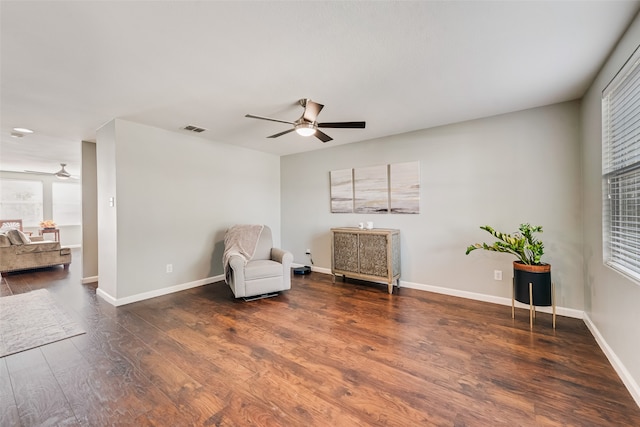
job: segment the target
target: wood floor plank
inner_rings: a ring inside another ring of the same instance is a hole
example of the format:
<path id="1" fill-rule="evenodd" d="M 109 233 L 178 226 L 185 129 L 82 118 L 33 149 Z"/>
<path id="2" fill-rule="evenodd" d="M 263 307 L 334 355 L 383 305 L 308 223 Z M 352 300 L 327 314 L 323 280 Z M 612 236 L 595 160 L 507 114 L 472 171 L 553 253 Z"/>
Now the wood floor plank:
<path id="1" fill-rule="evenodd" d="M 0 426 L 16 426 L 20 425 L 18 411 L 10 378 L 6 363 L 6 358 L 2 358 L 0 361 Z"/>
<path id="2" fill-rule="evenodd" d="M 56 379 L 50 369 L 40 349 L 36 348 L 4 357 L 13 389 L 14 397 L 21 424 L 33 426 L 38 425 L 45 425 L 56 426 L 60 425 L 69 426 L 78 425 L 75 415 Z"/>
<path id="3" fill-rule="evenodd" d="M 81 425 L 107 425 L 123 418 L 130 415 L 124 411 L 115 411 L 110 407 L 114 404 L 109 399 L 113 394 L 109 390 L 109 383 L 101 379 L 97 372 L 96 366 L 91 366 L 74 345 L 72 340 L 64 340 L 41 348 L 53 373 L 68 399 L 71 407 Z M 114 388 L 119 389 L 120 387 L 117 383 Z"/>
<path id="4" fill-rule="evenodd" d="M 8 296 L 12 295 L 12 294 L 11 290 L 4 277 L 5 276 L 0 276 L 0 297 Z"/>

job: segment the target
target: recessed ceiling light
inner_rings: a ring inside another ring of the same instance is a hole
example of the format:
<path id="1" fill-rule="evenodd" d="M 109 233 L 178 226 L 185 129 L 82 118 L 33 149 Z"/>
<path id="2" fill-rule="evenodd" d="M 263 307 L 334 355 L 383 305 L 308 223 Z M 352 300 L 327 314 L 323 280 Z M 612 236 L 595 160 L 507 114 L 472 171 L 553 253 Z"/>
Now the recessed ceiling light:
<path id="1" fill-rule="evenodd" d="M 26 128 L 17 127 L 13 128 L 14 131 L 25 134 L 30 134 L 34 132 L 33 130 Z"/>

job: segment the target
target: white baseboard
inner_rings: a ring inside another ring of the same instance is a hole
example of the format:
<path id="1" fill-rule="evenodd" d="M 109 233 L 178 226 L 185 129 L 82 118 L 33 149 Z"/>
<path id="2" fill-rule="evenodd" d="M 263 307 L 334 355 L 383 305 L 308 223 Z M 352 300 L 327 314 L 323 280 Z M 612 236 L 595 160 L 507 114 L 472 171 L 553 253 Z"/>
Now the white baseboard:
<path id="1" fill-rule="evenodd" d="M 89 276 L 91 277 L 82 278 L 82 284 L 85 284 L 98 282 L 98 276 Z"/>
<path id="2" fill-rule="evenodd" d="M 464 298 L 492 303 L 510 306 L 512 302 L 510 298 L 506 298 L 460 290 L 437 286 L 410 282 L 400 280 L 400 287 L 402 287 Z M 583 319 L 584 311 L 580 310 L 556 306 L 556 311 L 557 315 L 581 319 Z M 327 274 L 332 274 L 331 269 L 312 266 L 312 271 Z M 535 307 L 538 312 L 552 313 L 552 307 Z M 515 306 L 519 308 L 529 308 L 529 306 L 516 301 Z"/>
<path id="3" fill-rule="evenodd" d="M 325 274 L 332 274 L 330 268 L 324 268 L 320 267 L 312 266 L 312 270 L 313 272 L 317 272 Z"/>
<path id="4" fill-rule="evenodd" d="M 623 382 L 637 404 L 640 408 L 640 385 L 634 380 L 632 376 L 608 344 L 586 312 L 583 319 L 586 325 L 594 337 L 596 341 L 615 370 Z"/>
<path id="5" fill-rule="evenodd" d="M 311 266 L 311 271 L 326 274 L 331 274 L 331 269 L 329 268 L 325 268 L 313 266 Z M 292 263 L 292 267 L 294 268 L 306 266 L 304 264 L 294 263 Z"/>
<path id="6" fill-rule="evenodd" d="M 169 294 L 197 287 L 213 283 L 224 280 L 224 275 L 219 275 L 211 277 L 177 285 L 138 294 L 122 298 L 116 298 L 105 292 L 99 287 L 96 291 L 97 294 L 107 302 L 115 306 L 120 306 Z"/>
<path id="7" fill-rule="evenodd" d="M 98 287 L 96 290 L 96 294 L 110 304 L 114 306 L 117 306 L 117 299 L 113 297 L 109 294 Z"/>
<path id="8" fill-rule="evenodd" d="M 500 297 L 448 288 L 430 285 L 421 284 L 403 281 L 400 281 L 400 287 L 403 287 L 431 292 L 470 299 L 503 305 L 511 306 L 512 302 L 511 298 Z M 581 319 L 585 316 L 583 311 L 569 308 L 556 306 L 556 313 L 563 316 Z M 552 313 L 552 307 L 536 307 L 536 311 L 548 313 Z M 516 301 L 515 306 L 519 308 L 529 308 L 529 306 Z"/>

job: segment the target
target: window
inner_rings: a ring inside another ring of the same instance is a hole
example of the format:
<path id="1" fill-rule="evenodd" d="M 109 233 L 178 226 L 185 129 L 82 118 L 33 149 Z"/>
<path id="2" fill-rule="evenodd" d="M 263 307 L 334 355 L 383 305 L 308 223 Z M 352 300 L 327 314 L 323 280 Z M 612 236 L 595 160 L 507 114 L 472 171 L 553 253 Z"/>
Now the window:
<path id="1" fill-rule="evenodd" d="M 22 219 L 23 227 L 37 227 L 43 219 L 43 183 L 40 181 L 31 181 L 11 179 L 0 179 L 0 218 L 5 219 Z"/>
<path id="2" fill-rule="evenodd" d="M 80 225 L 82 217 L 81 196 L 81 186 L 77 183 L 60 183 L 54 182 L 52 185 L 52 214 L 54 222 L 58 225 Z"/>
<path id="3" fill-rule="evenodd" d="M 640 52 L 638 48 L 632 57 L 603 92 L 602 106 L 603 150 L 602 162 L 603 180 L 603 243 L 604 263 L 636 280 L 640 280 Z"/>

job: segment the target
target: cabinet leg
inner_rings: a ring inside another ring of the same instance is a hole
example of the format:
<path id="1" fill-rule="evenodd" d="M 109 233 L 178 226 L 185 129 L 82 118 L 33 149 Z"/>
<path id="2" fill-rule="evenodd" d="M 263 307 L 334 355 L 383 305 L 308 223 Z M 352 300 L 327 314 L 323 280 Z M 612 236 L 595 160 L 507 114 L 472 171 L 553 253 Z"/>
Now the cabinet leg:
<path id="1" fill-rule="evenodd" d="M 391 294 L 393 293 L 393 283 L 388 283 L 388 293 Z"/>

